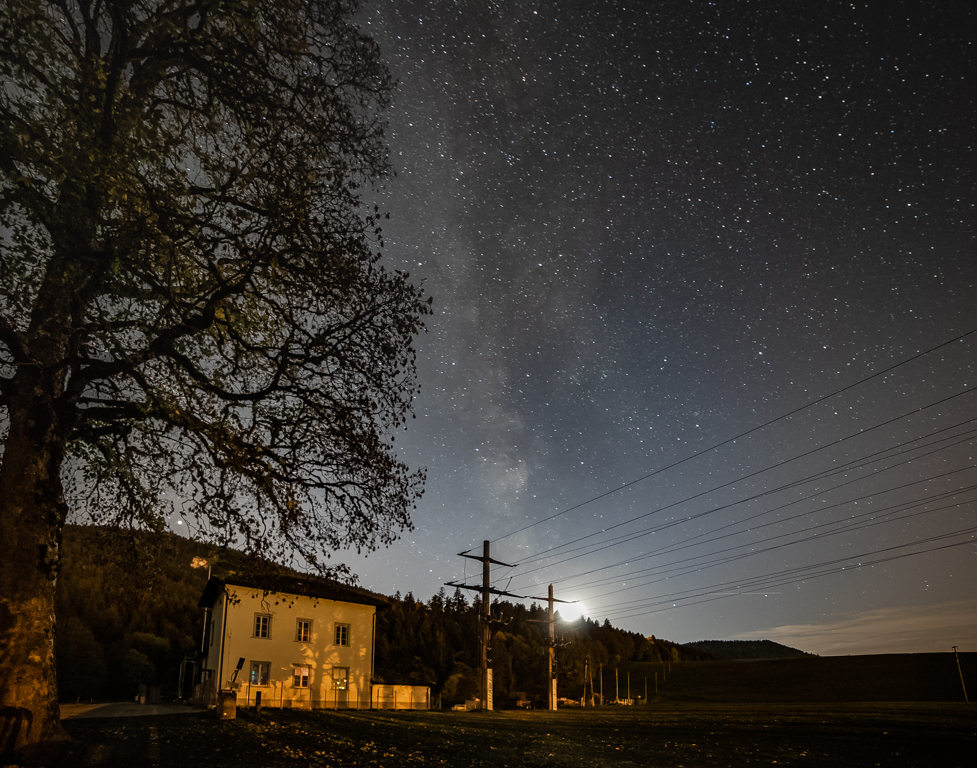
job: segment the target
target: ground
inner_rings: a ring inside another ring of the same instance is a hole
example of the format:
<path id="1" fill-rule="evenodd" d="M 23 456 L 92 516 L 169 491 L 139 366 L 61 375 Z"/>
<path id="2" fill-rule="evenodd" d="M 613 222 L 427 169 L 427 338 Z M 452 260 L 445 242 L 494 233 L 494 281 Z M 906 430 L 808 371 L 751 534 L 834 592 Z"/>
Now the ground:
<path id="1" fill-rule="evenodd" d="M 209 712 L 118 718 L 67 719 L 64 725 L 75 740 L 74 747 L 46 763 L 48 768 L 107 768 L 139 766 L 162 768 L 259 766 L 266 768 L 309 766 L 363 767 L 368 766 L 493 766 L 655 766 L 661 768 L 758 765 L 801 766 L 920 766 L 972 768 L 977 762 L 977 706 L 960 703 L 887 703 L 826 705 L 750 704 L 672 704 L 637 707 L 612 706 L 595 709 L 568 709 L 557 712 L 519 711 L 484 713 L 458 712 L 387 712 L 367 711 L 311 712 L 280 710 L 239 710 L 236 720 L 220 722 Z"/>

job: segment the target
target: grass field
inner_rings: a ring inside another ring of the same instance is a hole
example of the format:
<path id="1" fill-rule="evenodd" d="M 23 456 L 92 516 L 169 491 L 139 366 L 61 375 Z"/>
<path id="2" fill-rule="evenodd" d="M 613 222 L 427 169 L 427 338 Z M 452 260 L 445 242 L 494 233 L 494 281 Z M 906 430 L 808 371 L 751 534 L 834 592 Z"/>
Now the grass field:
<path id="1" fill-rule="evenodd" d="M 36 764 L 52 768 L 188 768 L 262 768 L 402 766 L 499 767 L 637 766 L 659 768 L 764 765 L 791 766 L 921 766 L 936 768 L 975 768 L 977 764 L 977 704 L 964 704 L 960 680 L 952 654 L 834 657 L 742 662 L 691 662 L 671 665 L 633 665 L 617 671 L 622 699 L 629 672 L 633 696 L 643 695 L 645 677 L 653 694 L 654 673 L 659 672 L 659 694 L 647 705 L 563 709 L 559 711 L 439 712 L 315 711 L 239 710 L 237 720 L 220 722 L 210 713 L 143 717 L 66 720 L 65 727 L 76 741 L 70 749 Z M 977 653 L 960 656 L 972 697 L 977 693 Z M 604 670 L 605 698 L 613 698 L 613 671 Z"/>
<path id="2" fill-rule="evenodd" d="M 259 718 L 244 710 L 235 721 L 220 722 L 208 715 L 79 720 L 66 723 L 72 735 L 87 746 L 61 763 L 62 768 L 141 766 L 263 766 L 269 768 L 300 766 L 443 766 L 460 767 L 549 766 L 657 766 L 662 768 L 761 765 L 798 766 L 923 766 L 938 768 L 973 768 L 977 754 L 977 713 L 972 705 L 915 703 L 858 705 L 719 705 L 697 704 L 562 710 L 557 712 L 517 711 L 486 713 L 450 712 L 313 712 L 265 710 Z"/>

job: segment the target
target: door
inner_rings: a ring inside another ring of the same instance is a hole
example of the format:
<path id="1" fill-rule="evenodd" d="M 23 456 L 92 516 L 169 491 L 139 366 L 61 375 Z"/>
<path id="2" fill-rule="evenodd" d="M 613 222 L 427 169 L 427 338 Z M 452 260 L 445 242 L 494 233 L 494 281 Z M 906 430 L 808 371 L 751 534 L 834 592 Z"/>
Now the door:
<path id="1" fill-rule="evenodd" d="M 349 682 L 349 668 L 337 667 L 333 667 L 333 684 L 335 704 L 336 708 L 348 708 Z"/>

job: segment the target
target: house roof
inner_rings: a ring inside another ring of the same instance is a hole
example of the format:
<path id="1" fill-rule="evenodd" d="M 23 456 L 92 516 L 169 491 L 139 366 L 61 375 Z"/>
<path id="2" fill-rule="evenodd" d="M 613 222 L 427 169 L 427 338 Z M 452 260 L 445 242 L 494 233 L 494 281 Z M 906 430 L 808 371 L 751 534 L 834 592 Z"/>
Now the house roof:
<path id="1" fill-rule="evenodd" d="M 385 597 L 313 576 L 305 575 L 270 575 L 252 576 L 235 574 L 220 578 L 212 577 L 208 582 L 198 604 L 200 608 L 210 608 L 214 606 L 224 588 L 228 586 L 236 586 L 261 590 L 267 593 L 286 594 L 372 606 L 380 608 L 387 607 L 390 603 Z"/>

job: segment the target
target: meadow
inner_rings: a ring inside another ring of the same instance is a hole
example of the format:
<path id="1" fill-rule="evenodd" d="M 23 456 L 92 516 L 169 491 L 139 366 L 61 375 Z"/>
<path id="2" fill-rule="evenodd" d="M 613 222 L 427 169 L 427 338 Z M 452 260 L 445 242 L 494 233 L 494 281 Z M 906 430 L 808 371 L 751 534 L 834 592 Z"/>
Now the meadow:
<path id="1" fill-rule="evenodd" d="M 286 711 L 242 712 L 235 721 L 220 722 L 206 715 L 68 721 L 71 733 L 87 745 L 67 766 L 263 766 L 269 768 L 301 766 L 444 766 L 459 767 L 574 766 L 739 766 L 748 765 L 973 767 L 977 740 L 977 719 L 972 705 L 903 703 L 860 705 L 676 705 L 539 711 L 465 712 L 316 712 Z"/>
<path id="2" fill-rule="evenodd" d="M 618 685 L 630 677 L 633 694 L 659 672 L 659 694 L 638 706 L 568 707 L 557 711 L 511 710 L 488 712 L 434 711 L 426 712 L 239 710 L 236 720 L 220 722 L 209 713 L 64 721 L 77 747 L 48 765 L 57 768 L 153 766 L 160 768 L 261 766 L 267 768 L 310 766 L 448 766 L 454 767 L 605 766 L 679 767 L 764 765 L 793 766 L 924 766 L 936 768 L 972 768 L 977 762 L 977 705 L 965 703 L 953 654 L 920 654 L 892 656 L 818 657 L 768 661 L 631 665 L 618 671 Z M 965 680 L 977 673 L 977 654 L 963 654 Z M 614 679 L 604 670 L 605 698 Z"/>

